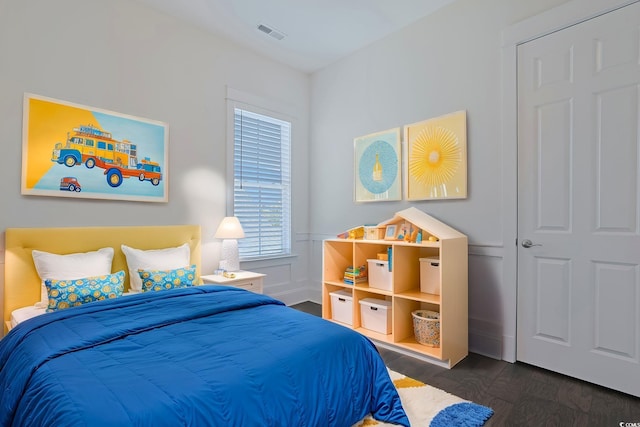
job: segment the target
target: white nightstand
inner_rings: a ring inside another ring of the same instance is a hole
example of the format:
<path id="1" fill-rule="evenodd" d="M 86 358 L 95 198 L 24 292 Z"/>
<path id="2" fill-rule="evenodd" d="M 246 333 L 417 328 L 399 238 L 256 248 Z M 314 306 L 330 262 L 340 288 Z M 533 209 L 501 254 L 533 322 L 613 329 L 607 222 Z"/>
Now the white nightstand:
<path id="1" fill-rule="evenodd" d="M 263 294 L 263 278 L 267 275 L 248 271 L 238 271 L 232 273 L 236 276 L 233 278 L 228 278 L 221 275 L 207 275 L 201 276 L 202 281 L 206 283 L 230 286 L 236 287 L 252 291 L 256 293 Z"/>

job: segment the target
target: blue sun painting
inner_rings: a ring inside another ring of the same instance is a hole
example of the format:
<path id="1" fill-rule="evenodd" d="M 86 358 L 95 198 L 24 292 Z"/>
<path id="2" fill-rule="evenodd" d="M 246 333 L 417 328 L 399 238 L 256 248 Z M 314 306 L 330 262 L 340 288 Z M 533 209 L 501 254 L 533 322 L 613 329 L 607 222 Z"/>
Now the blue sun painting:
<path id="1" fill-rule="evenodd" d="M 356 202 L 387 201 L 401 200 L 402 194 L 401 188 L 400 145 L 400 128 L 392 129 L 360 137 L 354 139 L 355 185 L 354 197 Z"/>

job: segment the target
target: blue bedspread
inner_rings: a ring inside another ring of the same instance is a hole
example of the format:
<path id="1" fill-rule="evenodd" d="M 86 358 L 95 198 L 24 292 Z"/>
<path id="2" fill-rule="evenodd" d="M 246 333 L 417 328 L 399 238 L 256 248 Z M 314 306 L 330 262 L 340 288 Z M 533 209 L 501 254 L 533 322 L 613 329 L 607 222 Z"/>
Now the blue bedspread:
<path id="1" fill-rule="evenodd" d="M 378 420 L 409 426 L 409 422 L 402 408 L 399 397 L 375 348 L 368 339 L 346 328 L 289 308 L 269 297 L 234 288 L 207 285 L 190 288 L 141 294 L 93 303 L 36 317 L 17 326 L 0 343 L 0 426 L 351 426 L 370 413 Z"/>

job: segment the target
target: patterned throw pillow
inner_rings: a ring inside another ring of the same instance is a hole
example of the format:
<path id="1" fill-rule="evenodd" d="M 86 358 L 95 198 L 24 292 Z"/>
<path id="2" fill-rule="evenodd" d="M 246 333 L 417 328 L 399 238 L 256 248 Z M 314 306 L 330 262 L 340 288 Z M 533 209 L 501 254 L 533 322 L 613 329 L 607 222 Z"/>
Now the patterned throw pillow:
<path id="1" fill-rule="evenodd" d="M 48 303 L 47 312 L 59 310 L 99 300 L 117 298 L 123 294 L 125 274 L 123 270 L 113 274 L 90 277 L 79 279 L 71 279 L 65 280 L 49 279 L 45 280 L 45 284 L 49 298 Z"/>
<path id="2" fill-rule="evenodd" d="M 147 270 L 139 269 L 138 273 L 142 281 L 142 292 L 155 291 L 193 286 L 196 284 L 196 265 L 190 265 L 192 266 L 169 270 Z"/>
<path id="3" fill-rule="evenodd" d="M 173 248 L 143 250 L 130 247 L 125 245 L 121 245 L 121 249 L 125 256 L 129 272 L 130 290 L 137 292 L 142 292 L 142 286 L 140 276 L 137 274 L 139 270 L 166 270 L 180 268 L 190 265 L 191 253 L 189 243 Z"/>

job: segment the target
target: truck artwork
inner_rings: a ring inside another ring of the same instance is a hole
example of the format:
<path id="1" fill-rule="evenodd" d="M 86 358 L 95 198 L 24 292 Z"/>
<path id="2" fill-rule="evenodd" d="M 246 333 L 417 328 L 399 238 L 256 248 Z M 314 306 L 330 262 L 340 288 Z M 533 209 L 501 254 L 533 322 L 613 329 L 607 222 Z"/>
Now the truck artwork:
<path id="1" fill-rule="evenodd" d="M 59 142 L 55 144 L 52 154 L 52 161 L 71 167 L 84 164 L 89 169 L 96 167 L 103 169 L 108 184 L 112 187 L 117 187 L 121 185 L 124 178 L 136 177 L 141 181 L 150 181 L 155 187 L 159 184 L 162 178 L 161 168 L 157 162 L 153 162 L 147 157 L 138 161 L 137 146 L 129 141 L 125 140 L 120 141 L 113 139 L 110 132 L 103 131 L 90 124 L 86 126 L 80 126 L 67 133 L 67 140 L 65 145 Z"/>

